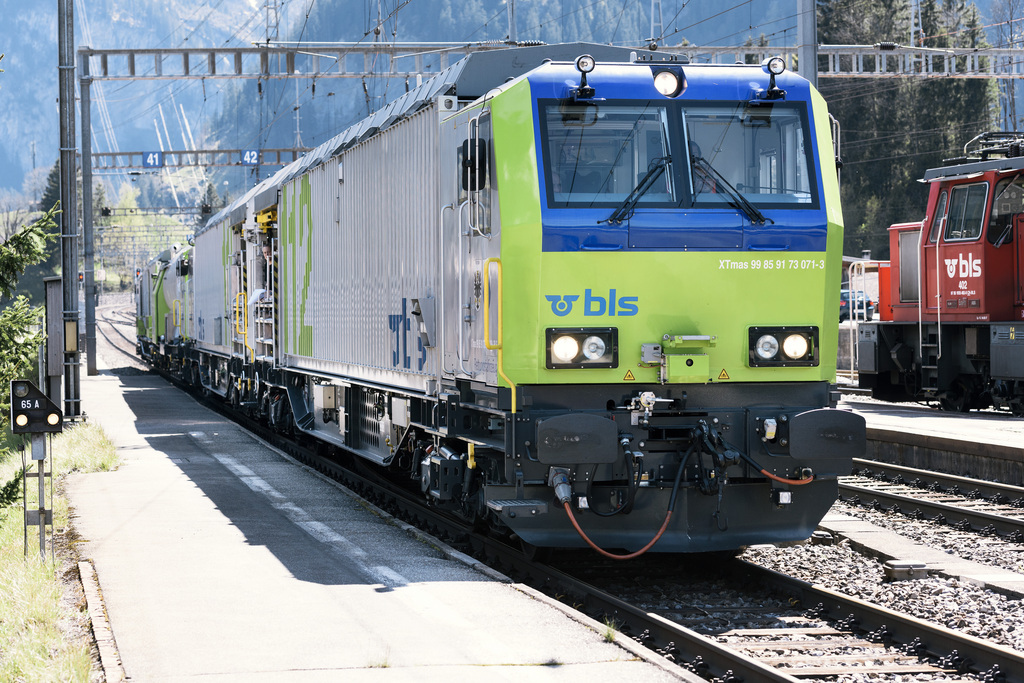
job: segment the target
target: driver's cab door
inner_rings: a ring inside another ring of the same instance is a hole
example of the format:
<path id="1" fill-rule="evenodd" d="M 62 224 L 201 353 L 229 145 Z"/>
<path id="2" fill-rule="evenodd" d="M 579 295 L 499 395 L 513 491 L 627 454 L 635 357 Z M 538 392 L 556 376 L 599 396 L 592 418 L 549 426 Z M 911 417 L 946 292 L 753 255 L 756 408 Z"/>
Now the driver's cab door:
<path id="1" fill-rule="evenodd" d="M 947 190 L 943 189 L 938 200 L 935 212 L 931 219 L 931 223 L 924 241 L 921 266 L 918 272 L 923 273 L 923 289 L 924 295 L 920 302 L 925 310 L 935 313 L 937 309 L 939 299 L 938 278 L 938 243 L 947 222 L 947 214 L 948 194 Z"/>
<path id="2" fill-rule="evenodd" d="M 1015 282 L 1015 290 L 1014 305 L 1017 311 L 1016 320 L 1024 320 L 1024 214 L 1015 214 L 1013 222 L 1013 233 L 1015 256 L 1014 262 Z"/>

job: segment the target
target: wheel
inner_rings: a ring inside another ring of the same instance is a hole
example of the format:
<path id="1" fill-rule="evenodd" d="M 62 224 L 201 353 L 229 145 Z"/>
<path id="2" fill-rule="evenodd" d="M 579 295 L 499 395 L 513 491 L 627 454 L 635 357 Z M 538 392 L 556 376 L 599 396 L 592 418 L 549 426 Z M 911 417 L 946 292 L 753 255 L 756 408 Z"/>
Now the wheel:
<path id="1" fill-rule="evenodd" d="M 963 380 L 957 379 L 952 384 L 949 390 L 943 393 L 940 399 L 940 404 L 943 410 L 951 412 L 959 412 L 964 413 L 970 410 L 971 400 L 971 391 Z"/>
<path id="2" fill-rule="evenodd" d="M 518 538 L 521 550 L 525 558 L 530 561 L 543 563 L 548 562 L 551 558 L 553 553 L 553 549 L 549 547 L 539 547 Z"/>

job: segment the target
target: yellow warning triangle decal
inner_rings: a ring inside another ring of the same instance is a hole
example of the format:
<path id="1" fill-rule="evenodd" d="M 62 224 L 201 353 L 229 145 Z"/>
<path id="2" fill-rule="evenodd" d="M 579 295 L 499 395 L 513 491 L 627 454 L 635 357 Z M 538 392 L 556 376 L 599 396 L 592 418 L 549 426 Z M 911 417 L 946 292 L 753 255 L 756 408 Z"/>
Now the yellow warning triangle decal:
<path id="1" fill-rule="evenodd" d="M 721 372 L 718 377 L 719 380 L 729 380 L 730 378 L 726 370 L 724 368 Z"/>
<path id="2" fill-rule="evenodd" d="M 624 381 L 635 381 L 635 378 L 631 371 L 632 370 L 627 370 L 627 372 L 623 380 Z"/>

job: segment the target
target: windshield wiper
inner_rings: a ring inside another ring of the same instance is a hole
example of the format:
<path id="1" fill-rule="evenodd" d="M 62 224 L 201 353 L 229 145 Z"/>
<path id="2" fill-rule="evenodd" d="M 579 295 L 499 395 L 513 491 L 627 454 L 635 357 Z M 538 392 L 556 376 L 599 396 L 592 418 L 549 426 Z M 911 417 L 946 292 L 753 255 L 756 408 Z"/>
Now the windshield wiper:
<path id="1" fill-rule="evenodd" d="M 649 164 L 648 170 L 618 208 L 613 213 L 609 218 L 598 222 L 620 224 L 631 216 L 635 206 L 642 196 L 648 192 L 662 174 L 671 161 L 670 155 L 653 159 Z"/>
<path id="2" fill-rule="evenodd" d="M 774 220 L 765 217 L 763 213 L 755 206 L 734 186 L 704 158 L 692 156 L 693 164 L 706 174 L 710 176 L 726 190 L 726 194 L 733 198 L 729 203 L 747 215 L 748 219 L 753 223 L 763 225 L 767 221 L 774 224 Z"/>

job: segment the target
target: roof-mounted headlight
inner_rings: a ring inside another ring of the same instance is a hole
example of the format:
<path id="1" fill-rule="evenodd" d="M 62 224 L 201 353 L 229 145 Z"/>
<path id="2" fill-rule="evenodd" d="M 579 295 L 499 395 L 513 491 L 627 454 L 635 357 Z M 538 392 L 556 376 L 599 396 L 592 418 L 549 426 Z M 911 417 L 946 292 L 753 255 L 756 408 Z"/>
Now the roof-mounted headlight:
<path id="1" fill-rule="evenodd" d="M 575 65 L 577 69 L 582 74 L 590 73 L 596 67 L 596 61 L 590 54 L 585 54 L 578 57 L 575 61 Z"/>
<path id="2" fill-rule="evenodd" d="M 785 71 L 786 67 L 785 61 L 781 56 L 777 56 L 766 59 L 762 63 L 762 68 L 768 73 L 772 75 L 779 75 Z"/>
<path id="3" fill-rule="evenodd" d="M 683 82 L 679 75 L 672 70 L 659 70 L 654 73 L 654 86 L 659 93 L 666 97 L 676 97 L 681 91 Z"/>
<path id="4" fill-rule="evenodd" d="M 779 56 L 775 56 L 764 60 L 761 65 L 763 70 L 770 75 L 769 87 L 766 96 L 769 100 L 779 99 L 785 96 L 786 92 L 778 88 L 775 80 L 776 76 L 782 74 L 786 68 L 785 60 Z"/>
<path id="5" fill-rule="evenodd" d="M 596 61 L 590 54 L 585 54 L 576 58 L 575 62 L 575 66 L 581 75 L 580 85 L 572 94 L 573 99 L 586 98 L 592 98 L 595 94 L 595 89 L 587 85 L 587 74 L 593 71 L 596 66 Z"/>

